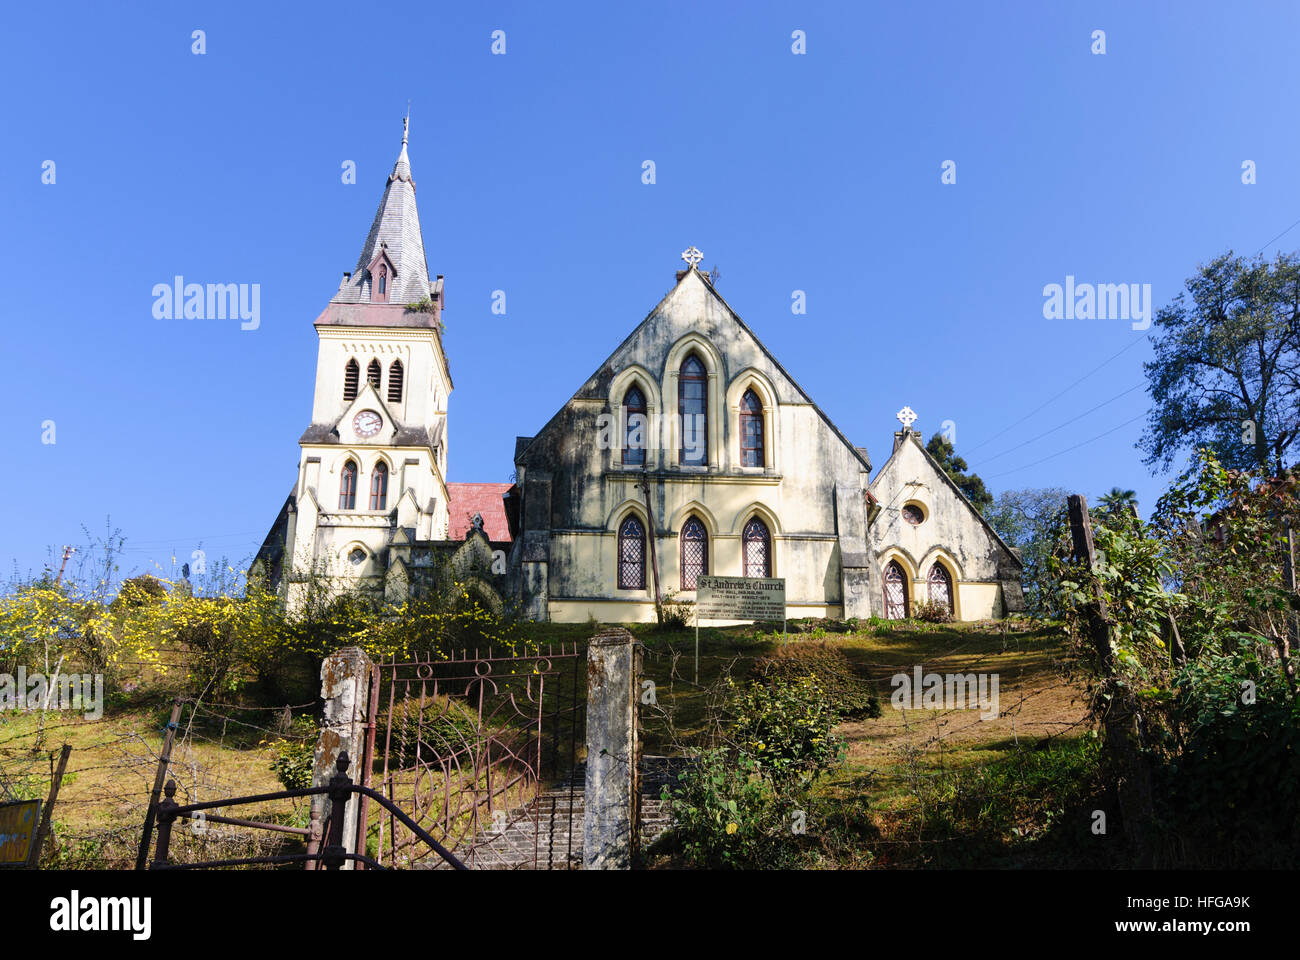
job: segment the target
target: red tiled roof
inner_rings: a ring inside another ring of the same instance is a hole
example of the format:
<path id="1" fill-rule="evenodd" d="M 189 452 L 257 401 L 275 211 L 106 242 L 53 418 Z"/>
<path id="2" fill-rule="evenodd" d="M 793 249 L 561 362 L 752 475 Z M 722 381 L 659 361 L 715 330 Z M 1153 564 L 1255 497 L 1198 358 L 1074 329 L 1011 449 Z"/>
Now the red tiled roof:
<path id="1" fill-rule="evenodd" d="M 470 529 L 473 516 L 477 513 L 483 516 L 485 534 L 491 542 L 510 542 L 511 538 L 505 511 L 503 496 L 511 487 L 511 483 L 448 483 L 449 540 L 463 540 Z"/>

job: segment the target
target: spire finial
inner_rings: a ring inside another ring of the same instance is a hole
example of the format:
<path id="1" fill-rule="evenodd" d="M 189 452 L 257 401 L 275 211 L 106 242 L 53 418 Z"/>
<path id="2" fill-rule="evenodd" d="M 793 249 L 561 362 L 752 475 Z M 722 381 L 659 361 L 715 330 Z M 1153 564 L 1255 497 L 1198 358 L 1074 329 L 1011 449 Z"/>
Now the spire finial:
<path id="1" fill-rule="evenodd" d="M 403 121 L 403 136 L 402 141 L 403 147 L 407 145 L 409 125 L 410 102 L 408 99 L 408 109 Z"/>

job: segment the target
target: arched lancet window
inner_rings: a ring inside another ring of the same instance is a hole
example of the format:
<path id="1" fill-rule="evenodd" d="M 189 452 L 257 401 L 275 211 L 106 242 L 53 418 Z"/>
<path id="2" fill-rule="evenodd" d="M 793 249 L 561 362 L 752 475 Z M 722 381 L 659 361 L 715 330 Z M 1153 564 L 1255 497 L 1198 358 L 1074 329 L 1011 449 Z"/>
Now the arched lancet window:
<path id="1" fill-rule="evenodd" d="M 681 427 L 681 441 L 679 463 L 683 465 L 704 466 L 708 461 L 708 445 L 707 414 L 708 386 L 706 369 L 697 355 L 691 353 L 682 364 L 679 373 L 678 390 L 679 412 Z"/>
<path id="2" fill-rule="evenodd" d="M 626 423 L 622 461 L 625 465 L 643 465 L 645 461 L 645 451 L 648 427 L 646 402 L 643 392 L 634 385 L 625 393 L 623 404 Z"/>
<path id="3" fill-rule="evenodd" d="M 747 389 L 742 397 L 740 404 L 740 427 L 741 461 L 743 467 L 765 467 L 764 432 L 764 417 L 762 403 L 752 389 Z"/>
<path id="4" fill-rule="evenodd" d="M 386 265 L 381 265 L 379 269 L 378 288 L 378 292 L 381 297 L 386 297 L 387 293 L 387 282 L 388 278 Z"/>
<path id="5" fill-rule="evenodd" d="M 369 508 L 373 510 L 381 510 L 386 509 L 386 504 L 388 480 L 388 469 L 385 463 L 381 461 L 377 464 L 372 473 Z"/>
<path id="6" fill-rule="evenodd" d="M 637 516 L 630 516 L 620 526 L 618 540 L 618 588 L 623 589 L 645 589 L 645 530 Z"/>
<path id="7" fill-rule="evenodd" d="M 340 481 L 339 510 L 350 510 L 355 509 L 357 477 L 357 464 L 352 460 L 348 460 L 343 467 Z"/>
<path id="8" fill-rule="evenodd" d="M 378 390 L 380 386 L 382 371 L 381 365 L 377 358 L 369 363 L 367 370 L 367 379 L 368 383 Z"/>
<path id="9" fill-rule="evenodd" d="M 896 561 L 891 561 L 887 566 L 884 572 L 884 590 L 885 614 L 887 619 L 906 619 L 908 615 L 908 593 L 907 578 L 900 564 Z"/>
<path id="10" fill-rule="evenodd" d="M 928 597 L 931 603 L 942 604 L 949 613 L 953 612 L 952 580 L 948 570 L 937 560 L 930 568 L 927 576 L 928 586 Z"/>
<path id="11" fill-rule="evenodd" d="M 402 399 L 404 369 L 400 360 L 394 360 L 389 369 L 387 398 L 390 403 L 400 403 Z"/>
<path id="12" fill-rule="evenodd" d="M 681 573 L 680 582 L 682 590 L 696 590 L 698 577 L 708 574 L 708 537 L 706 529 L 699 519 L 693 516 L 685 522 L 679 535 L 681 558 Z"/>
<path id="13" fill-rule="evenodd" d="M 355 359 L 349 359 L 345 366 L 344 391 L 343 397 L 345 401 L 350 401 L 356 398 L 358 390 L 360 370 L 359 365 Z"/>
<path id="14" fill-rule="evenodd" d="M 743 550 L 744 576 L 751 578 L 766 578 L 770 576 L 770 536 L 767 526 L 757 517 L 752 517 L 746 525 L 743 532 Z"/>

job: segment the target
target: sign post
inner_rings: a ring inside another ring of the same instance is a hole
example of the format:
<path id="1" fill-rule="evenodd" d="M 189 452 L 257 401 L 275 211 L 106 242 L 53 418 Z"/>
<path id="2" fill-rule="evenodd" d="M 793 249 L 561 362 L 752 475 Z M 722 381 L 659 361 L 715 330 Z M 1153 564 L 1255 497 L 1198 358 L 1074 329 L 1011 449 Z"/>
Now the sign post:
<path id="1" fill-rule="evenodd" d="M 16 866 L 28 864 L 36 844 L 43 802 L 37 800 L 0 804 L 0 865 Z"/>
<path id="2" fill-rule="evenodd" d="M 695 681 L 698 685 L 699 649 L 699 625 L 702 618 L 715 619 L 765 621 L 782 620 L 784 635 L 786 615 L 785 578 L 761 578 L 700 576 L 697 581 L 696 618 Z"/>

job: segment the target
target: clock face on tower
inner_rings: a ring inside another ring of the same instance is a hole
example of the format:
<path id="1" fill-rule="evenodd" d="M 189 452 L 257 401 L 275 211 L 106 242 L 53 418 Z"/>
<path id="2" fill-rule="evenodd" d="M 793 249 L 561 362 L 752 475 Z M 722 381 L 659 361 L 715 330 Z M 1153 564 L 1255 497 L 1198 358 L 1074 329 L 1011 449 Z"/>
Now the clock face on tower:
<path id="1" fill-rule="evenodd" d="M 363 438 L 369 438 L 377 435 L 383 425 L 382 417 L 373 410 L 363 410 L 354 417 L 353 426 L 356 433 Z"/>

